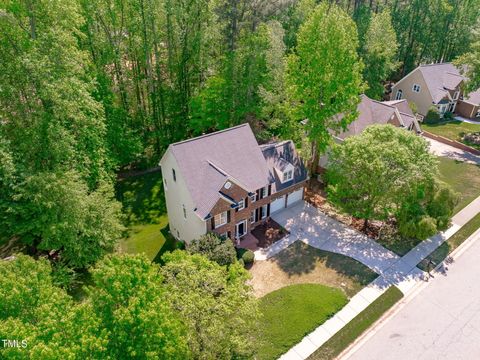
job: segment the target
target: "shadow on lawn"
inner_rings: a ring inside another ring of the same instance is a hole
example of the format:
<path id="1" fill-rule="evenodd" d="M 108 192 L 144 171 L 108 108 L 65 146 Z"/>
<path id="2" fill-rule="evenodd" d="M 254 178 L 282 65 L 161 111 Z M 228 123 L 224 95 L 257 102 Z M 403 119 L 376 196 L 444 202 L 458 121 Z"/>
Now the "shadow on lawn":
<path id="1" fill-rule="evenodd" d="M 162 178 L 160 171 L 150 173 L 121 179 L 116 183 L 116 193 L 117 199 L 123 204 L 123 211 L 126 216 L 126 222 L 127 226 L 135 224 L 155 223 L 158 218 L 166 212 L 166 206 L 164 198 L 164 194 Z"/>
<path id="2" fill-rule="evenodd" d="M 378 275 L 367 267 L 355 260 L 349 257 L 334 253 L 317 249 L 298 241 L 287 248 L 272 258 L 284 272 L 286 272 L 289 276 L 307 274 L 313 271 L 316 267 L 318 262 L 322 263 L 327 267 L 334 270 L 339 273 L 348 277 L 363 285 L 366 285 L 375 279 Z"/>

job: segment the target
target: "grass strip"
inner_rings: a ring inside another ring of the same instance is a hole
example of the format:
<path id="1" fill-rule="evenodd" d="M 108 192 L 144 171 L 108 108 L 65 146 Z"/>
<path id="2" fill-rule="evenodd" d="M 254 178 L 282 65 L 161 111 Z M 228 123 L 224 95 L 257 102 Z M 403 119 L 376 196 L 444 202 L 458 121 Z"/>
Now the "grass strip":
<path id="1" fill-rule="evenodd" d="M 391 286 L 387 291 L 378 298 L 333 336 L 310 356 L 307 360 L 329 360 L 335 358 L 351 344 L 366 330 L 384 314 L 388 310 L 403 297 L 403 293 L 395 286 Z"/>
<path id="2" fill-rule="evenodd" d="M 424 271 L 429 271 L 439 264 L 455 249 L 459 246 L 467 239 L 477 230 L 480 228 L 480 212 L 468 222 L 458 231 L 423 260 L 416 266 Z"/>

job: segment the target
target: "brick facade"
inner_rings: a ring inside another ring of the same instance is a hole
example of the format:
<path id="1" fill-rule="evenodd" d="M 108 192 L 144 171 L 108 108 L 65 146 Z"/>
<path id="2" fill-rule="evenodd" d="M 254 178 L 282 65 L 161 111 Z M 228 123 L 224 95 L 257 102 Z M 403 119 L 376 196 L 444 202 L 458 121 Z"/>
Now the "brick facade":
<path id="1" fill-rule="evenodd" d="M 306 181 L 303 181 L 292 186 L 275 193 L 271 194 L 264 198 L 252 202 L 247 192 L 237 185 L 232 186 L 232 187 L 227 195 L 237 202 L 244 198 L 246 207 L 243 209 L 238 211 L 231 208 L 231 203 L 221 198 L 211 210 L 212 218 L 207 221 L 207 231 L 211 231 L 221 235 L 227 233 L 229 237 L 233 239 L 235 236 L 235 228 L 236 224 L 243 220 L 246 220 L 247 232 L 249 232 L 267 219 L 259 220 L 252 224 L 250 220 L 252 211 L 255 211 L 265 205 L 269 205 L 273 201 L 286 194 L 290 193 L 303 187 L 305 187 Z M 225 225 L 215 228 L 214 216 L 225 211 L 228 211 L 227 222 Z M 267 218 L 270 215 L 268 206 Z M 286 202 L 288 195 L 285 199 Z"/>

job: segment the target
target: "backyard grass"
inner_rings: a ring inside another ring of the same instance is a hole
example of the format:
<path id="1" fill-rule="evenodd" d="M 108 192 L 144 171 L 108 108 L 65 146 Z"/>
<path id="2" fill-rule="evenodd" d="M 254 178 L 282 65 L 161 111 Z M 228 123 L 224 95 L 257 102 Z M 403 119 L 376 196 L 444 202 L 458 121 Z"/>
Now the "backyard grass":
<path id="1" fill-rule="evenodd" d="M 306 335 L 312 331 L 340 310 L 348 301 L 342 290 L 316 284 L 298 284 L 285 287 L 270 293 L 260 299 L 260 309 L 263 315 L 257 337 L 260 347 L 256 359 L 276 359 L 282 354 L 286 352 Z"/>
<path id="2" fill-rule="evenodd" d="M 377 274 L 361 263 L 349 257 L 317 249 L 298 241 L 268 260 L 255 262 L 249 271 L 252 276 L 251 282 L 256 296 L 260 297 L 286 286 L 305 283 L 313 283 L 342 289 L 347 296 L 351 297 L 376 278 Z"/>
<path id="3" fill-rule="evenodd" d="M 126 218 L 127 234 L 119 243 L 119 251 L 133 254 L 140 253 L 144 253 L 153 261 L 167 240 L 162 232 L 168 225 L 163 192 L 162 179 L 160 171 L 147 174 L 129 177 L 118 181 L 116 188 L 117 199 L 122 202 L 124 214 Z"/>
<path id="4" fill-rule="evenodd" d="M 311 355 L 307 360 L 329 360 L 334 359 L 353 342 L 366 330 L 403 297 L 402 292 L 394 286 L 392 286 L 358 315 Z"/>
<path id="5" fill-rule="evenodd" d="M 434 134 L 438 135 L 454 140 L 462 142 L 461 139 L 465 133 L 476 132 L 480 131 L 480 124 L 473 124 L 460 121 L 452 121 L 435 124 L 430 124 L 422 123 L 422 129 Z"/>
<path id="6" fill-rule="evenodd" d="M 443 157 L 438 157 L 439 165 L 440 179 L 451 185 L 454 190 L 460 194 L 460 200 L 455 209 L 455 213 L 462 209 L 477 197 L 480 196 L 480 167 L 476 165 L 461 162 L 451 159 Z"/>
<path id="7" fill-rule="evenodd" d="M 459 246 L 476 231 L 480 228 L 480 214 L 477 214 L 457 232 L 429 255 L 429 256 L 420 262 L 417 267 L 424 271 L 429 271 L 433 269 L 429 266 L 430 260 L 433 264 L 435 266 L 442 262 L 448 255 L 450 253 Z"/>

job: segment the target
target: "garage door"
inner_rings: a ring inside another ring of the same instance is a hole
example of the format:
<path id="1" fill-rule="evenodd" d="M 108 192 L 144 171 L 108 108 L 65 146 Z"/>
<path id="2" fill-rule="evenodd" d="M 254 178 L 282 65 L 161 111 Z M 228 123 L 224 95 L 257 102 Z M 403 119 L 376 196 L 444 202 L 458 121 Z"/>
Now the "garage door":
<path id="1" fill-rule="evenodd" d="M 288 193 L 287 202 L 287 206 L 290 206 L 295 203 L 301 200 L 302 200 L 303 194 L 303 188 L 300 189 L 295 191 L 289 194 Z"/>
<path id="2" fill-rule="evenodd" d="M 285 208 L 285 195 L 271 202 L 270 207 L 270 212 L 271 214 L 276 212 L 284 208 Z"/>

